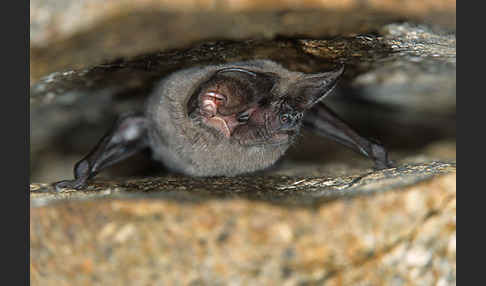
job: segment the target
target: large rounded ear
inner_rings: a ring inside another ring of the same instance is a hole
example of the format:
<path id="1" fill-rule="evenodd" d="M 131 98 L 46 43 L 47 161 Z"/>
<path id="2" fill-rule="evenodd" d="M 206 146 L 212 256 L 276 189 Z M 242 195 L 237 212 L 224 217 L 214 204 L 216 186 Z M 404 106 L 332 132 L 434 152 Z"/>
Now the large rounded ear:
<path id="1" fill-rule="evenodd" d="M 218 113 L 225 115 L 233 114 L 246 108 L 252 103 L 256 102 L 261 97 L 269 94 L 277 80 L 274 76 L 264 73 L 256 72 L 246 69 L 238 67 L 231 67 L 222 69 L 216 72 L 206 81 L 202 83 L 190 100 L 188 104 L 188 108 L 189 114 L 201 104 L 201 98 L 212 97 L 224 99 L 217 104 Z"/>
<path id="2" fill-rule="evenodd" d="M 293 89 L 298 95 L 298 104 L 301 109 L 308 109 L 328 95 L 333 89 L 336 85 L 340 77 L 344 71 L 344 64 L 338 68 L 332 71 L 314 74 L 307 74 L 302 77 L 302 79 L 297 82 L 293 88 Z"/>

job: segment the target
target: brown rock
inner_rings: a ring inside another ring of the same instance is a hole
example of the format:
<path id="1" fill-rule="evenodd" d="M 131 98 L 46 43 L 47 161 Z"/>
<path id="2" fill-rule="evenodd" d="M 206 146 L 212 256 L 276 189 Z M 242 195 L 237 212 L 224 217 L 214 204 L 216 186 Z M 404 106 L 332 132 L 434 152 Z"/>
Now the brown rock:
<path id="1" fill-rule="evenodd" d="M 439 164 L 431 169 L 454 172 L 409 186 L 365 196 L 359 196 L 320 203 L 311 208 L 300 205 L 273 204 L 260 200 L 248 200 L 239 195 L 225 199 L 209 199 L 181 202 L 179 198 L 145 197 L 87 201 L 74 200 L 31 208 L 31 279 L 34 284 L 75 285 L 97 283 L 105 285 L 156 284 L 172 285 L 207 284 L 295 285 L 304 283 L 338 285 L 359 285 L 366 283 L 377 285 L 389 285 L 401 282 L 414 285 L 417 280 L 429 285 L 439 283 L 454 284 L 456 275 L 455 220 L 456 176 L 454 167 Z M 304 193 L 311 198 L 330 183 L 316 183 L 309 179 L 308 183 L 301 182 L 301 187 L 294 191 Z M 403 175 L 412 172 L 414 166 L 397 172 Z M 175 179 L 170 179 L 167 184 L 174 186 Z M 289 188 L 299 184 L 287 182 Z M 194 196 L 198 196 L 199 190 L 193 189 Z M 365 180 L 382 180 L 372 177 Z M 39 201 L 40 194 L 32 200 Z"/>
<path id="2" fill-rule="evenodd" d="M 175 2 L 159 0 L 133 1 L 126 0 L 105 2 L 93 1 L 68 1 L 58 0 L 46 1 L 32 0 L 30 4 L 30 61 L 31 83 L 36 82 L 40 77 L 56 71 L 79 69 L 123 57 L 132 57 L 142 54 L 184 47 L 208 39 L 227 39 L 272 38 L 278 35 L 289 37 L 300 35 L 308 37 L 325 37 L 370 32 L 388 23 L 406 18 L 410 21 L 436 23 L 455 28 L 455 1 L 408 1 L 386 0 L 365 2 L 356 0 L 342 1 L 302 1 L 298 3 L 292 2 L 247 0 L 243 1 L 179 1 Z"/>

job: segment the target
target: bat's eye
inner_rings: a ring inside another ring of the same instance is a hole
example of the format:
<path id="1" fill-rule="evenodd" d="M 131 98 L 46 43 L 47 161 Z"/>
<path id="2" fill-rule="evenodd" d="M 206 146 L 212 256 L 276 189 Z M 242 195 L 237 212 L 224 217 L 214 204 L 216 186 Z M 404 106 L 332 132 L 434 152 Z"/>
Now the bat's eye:
<path id="1" fill-rule="evenodd" d="M 289 115 L 288 114 L 284 114 L 280 116 L 280 120 L 282 124 L 288 124 L 290 121 L 291 120 Z"/>
<path id="2" fill-rule="evenodd" d="M 244 123 L 248 121 L 250 117 L 250 112 L 248 111 L 247 111 L 240 113 L 237 117 L 237 121 L 241 123 Z"/>
<path id="3" fill-rule="evenodd" d="M 297 125 L 298 125 L 302 118 L 303 114 L 304 113 L 298 112 L 292 111 L 292 112 L 281 114 L 279 118 L 280 119 L 281 127 L 282 130 L 285 130 L 293 128 Z"/>

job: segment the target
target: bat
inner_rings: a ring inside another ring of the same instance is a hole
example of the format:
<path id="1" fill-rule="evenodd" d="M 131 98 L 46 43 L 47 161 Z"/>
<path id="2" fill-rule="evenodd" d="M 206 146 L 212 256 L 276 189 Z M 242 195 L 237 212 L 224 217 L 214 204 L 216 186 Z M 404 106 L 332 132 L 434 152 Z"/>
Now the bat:
<path id="1" fill-rule="evenodd" d="M 392 163 L 385 148 L 379 143 L 362 137 L 322 102 L 335 86 L 343 72 L 344 66 L 334 70 L 320 73 L 308 74 L 288 70 L 271 60 L 254 60 L 250 61 L 190 68 L 178 71 L 162 79 L 148 99 L 143 113 L 132 112 L 121 115 L 114 125 L 90 152 L 74 166 L 74 179 L 53 183 L 57 190 L 64 188 L 80 189 L 99 172 L 148 147 L 151 151 L 153 159 L 164 163 L 170 170 L 187 175 L 203 177 L 220 176 L 235 176 L 264 169 L 273 165 L 295 141 L 301 129 L 306 128 L 320 135 L 336 141 L 373 160 L 375 168 L 380 169 L 391 167 Z"/>

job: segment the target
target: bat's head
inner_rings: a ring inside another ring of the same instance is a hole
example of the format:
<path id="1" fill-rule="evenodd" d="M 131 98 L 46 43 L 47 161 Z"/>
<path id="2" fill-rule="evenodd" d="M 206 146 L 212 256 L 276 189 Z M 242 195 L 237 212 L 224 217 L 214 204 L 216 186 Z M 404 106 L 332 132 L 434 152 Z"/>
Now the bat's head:
<path id="1" fill-rule="evenodd" d="M 302 123 L 304 112 L 318 102 L 332 90 L 343 71 L 343 67 L 333 71 L 315 74 L 307 74 L 292 72 L 283 69 L 265 70 L 253 68 L 249 66 L 241 67 L 236 66 L 221 69 L 217 71 L 207 80 L 201 84 L 188 103 L 188 110 L 191 117 L 198 120 L 221 137 L 238 142 L 241 146 L 275 145 L 290 144 L 298 133 Z"/>

